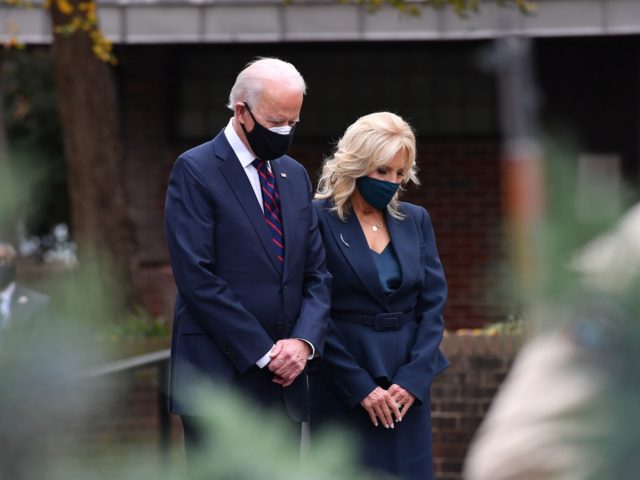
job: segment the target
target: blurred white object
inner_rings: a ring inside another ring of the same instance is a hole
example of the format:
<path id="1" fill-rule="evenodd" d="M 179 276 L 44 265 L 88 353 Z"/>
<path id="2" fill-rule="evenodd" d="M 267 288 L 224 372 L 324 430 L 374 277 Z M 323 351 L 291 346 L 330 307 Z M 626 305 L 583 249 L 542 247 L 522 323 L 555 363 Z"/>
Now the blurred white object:
<path id="1" fill-rule="evenodd" d="M 616 154 L 602 154 L 584 153 L 579 155 L 578 162 L 578 188 L 576 198 L 576 214 L 581 221 L 594 222 L 615 217 L 622 209 L 622 198 L 623 184 L 621 168 L 621 156 Z"/>
<path id="2" fill-rule="evenodd" d="M 61 223 L 55 226 L 53 230 L 53 234 L 57 242 L 65 242 L 69 240 L 69 229 L 67 224 Z"/>
<path id="3" fill-rule="evenodd" d="M 614 292 L 622 291 L 631 285 L 632 281 L 640 275 L 640 202 L 623 215 L 613 229 L 599 236 L 582 249 L 572 261 L 571 266 L 583 275 L 585 282 L 591 286 Z"/>
<path id="4" fill-rule="evenodd" d="M 592 416 L 585 422 L 584 410 L 595 405 L 602 391 L 602 384 L 596 375 L 580 362 L 580 350 L 569 339 L 557 334 L 546 334 L 531 340 L 523 347 L 476 435 L 467 453 L 463 479 L 468 480 L 584 480 L 589 478 L 601 460 L 596 451 L 588 446 L 599 444 L 595 441 L 607 428 L 601 420 Z"/>

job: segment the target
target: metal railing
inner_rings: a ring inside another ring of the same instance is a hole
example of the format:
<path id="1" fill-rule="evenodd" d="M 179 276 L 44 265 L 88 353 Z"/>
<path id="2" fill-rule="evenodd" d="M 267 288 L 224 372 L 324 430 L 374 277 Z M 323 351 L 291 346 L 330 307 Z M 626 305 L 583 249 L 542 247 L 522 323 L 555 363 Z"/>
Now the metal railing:
<path id="1" fill-rule="evenodd" d="M 157 399 L 159 434 L 159 444 L 158 446 L 163 458 L 167 458 L 166 454 L 168 454 L 171 443 L 171 418 L 167 408 L 167 396 L 169 373 L 170 348 L 158 351 L 135 356 L 120 360 L 115 361 L 89 369 L 81 375 L 81 379 L 95 379 L 122 373 L 129 373 L 135 370 L 147 367 L 157 367 L 158 383 Z"/>

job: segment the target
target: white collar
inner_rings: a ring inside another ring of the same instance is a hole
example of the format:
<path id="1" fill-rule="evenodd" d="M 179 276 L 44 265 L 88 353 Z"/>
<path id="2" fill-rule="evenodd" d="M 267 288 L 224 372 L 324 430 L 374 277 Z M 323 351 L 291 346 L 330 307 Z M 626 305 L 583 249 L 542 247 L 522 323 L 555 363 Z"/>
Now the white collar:
<path id="1" fill-rule="evenodd" d="M 242 141 L 233 127 L 233 116 L 224 130 L 224 133 L 230 145 L 240 162 L 243 168 L 245 168 L 252 164 L 255 159 L 255 157 Z"/>
<path id="2" fill-rule="evenodd" d="M 15 290 L 16 286 L 16 285 L 15 281 L 9 284 L 1 293 L 0 291 L 0 298 L 3 302 L 6 301 L 11 298 Z"/>

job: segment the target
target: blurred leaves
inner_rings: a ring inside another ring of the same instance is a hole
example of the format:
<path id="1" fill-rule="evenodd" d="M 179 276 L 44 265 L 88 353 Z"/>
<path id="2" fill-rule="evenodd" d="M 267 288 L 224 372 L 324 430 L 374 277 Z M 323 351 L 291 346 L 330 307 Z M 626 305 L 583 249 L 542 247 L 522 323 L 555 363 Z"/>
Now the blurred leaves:
<path id="1" fill-rule="evenodd" d="M 64 23 L 54 28 L 54 32 L 63 36 L 69 36 L 77 34 L 86 34 L 91 41 L 91 47 L 94 55 L 102 61 L 114 65 L 118 64 L 113 49 L 113 45 L 106 37 L 99 27 L 95 0 L 46 0 L 37 2 L 33 0 L 0 0 L 0 4 L 22 9 L 42 8 L 59 12 L 64 18 Z M 4 46 L 8 48 L 22 48 L 22 44 L 13 39 Z M 14 22 L 13 32 L 19 35 L 20 25 Z"/>
<path id="2" fill-rule="evenodd" d="M 638 357 L 640 341 L 640 257 L 635 242 L 622 227 L 621 218 L 638 199 L 638 193 L 624 185 L 619 193 L 621 201 L 617 210 L 606 207 L 611 215 L 603 215 L 597 205 L 617 203 L 606 197 L 606 189 L 587 187 L 588 201 L 594 205 L 591 215 L 578 214 L 576 199 L 583 186 L 578 175 L 576 148 L 564 138 L 547 141 L 546 176 L 547 204 L 544 220 L 537 233 L 539 281 L 527 302 L 530 318 L 538 332 L 545 334 L 559 330 L 562 339 L 570 341 L 577 349 L 572 365 L 576 375 L 587 375 L 597 387 L 597 393 L 580 405 L 580 411 L 575 411 L 576 419 L 568 416 L 553 419 L 557 424 L 573 421 L 584 426 L 586 433 L 580 438 L 565 439 L 573 446 L 579 446 L 594 463 L 584 467 L 591 472 L 585 479 L 635 479 L 640 468 L 640 428 L 637 421 L 637 407 L 640 396 L 640 363 Z M 610 242 L 613 247 L 621 250 L 615 259 L 623 259 L 624 265 L 617 261 L 599 261 L 595 270 L 583 253 L 603 242 Z M 625 275 L 619 270 L 625 266 Z"/>
<path id="3" fill-rule="evenodd" d="M 45 478 L 52 459 L 46 456 L 72 448 L 73 441 L 68 432 L 89 418 L 95 403 L 90 383 L 78 381 L 79 375 L 88 366 L 103 363 L 106 357 L 105 352 L 97 348 L 95 342 L 88 341 L 95 325 L 109 317 L 112 292 L 94 273 L 93 269 L 83 267 L 75 270 L 73 276 L 57 281 L 54 289 L 57 306 L 30 319 L 15 319 L 10 326 L 0 331 L 0 445 L 0 478 L 25 479 Z M 101 402 L 107 401 L 110 392 L 100 392 Z"/>
<path id="4" fill-rule="evenodd" d="M 14 203 L 17 216 L 24 221 L 30 234 L 42 234 L 49 231 L 55 224 L 68 221 L 69 207 L 66 178 L 66 170 L 57 105 L 57 95 L 52 72 L 52 63 L 49 50 L 29 49 L 24 51 L 6 52 L 3 60 L 2 79 L 4 90 L 4 110 L 10 162 L 1 162 L 9 171 L 0 175 L 3 190 L 6 194 L 5 201 Z"/>
<path id="5" fill-rule="evenodd" d="M 635 196 L 628 187 L 622 186 L 620 207 L 606 216 L 599 215 L 587 216 L 578 215 L 576 200 L 579 190 L 585 186 L 580 184 L 577 172 L 577 150 L 570 142 L 563 138 L 556 140 L 548 139 L 546 145 L 545 177 L 546 201 L 545 215 L 542 224 L 537 227 L 535 243 L 538 249 L 534 254 L 537 259 L 536 265 L 538 282 L 526 302 L 537 307 L 554 305 L 565 308 L 569 305 L 579 305 L 590 296 L 590 290 L 585 284 L 584 273 L 574 266 L 574 259 L 578 253 L 597 237 L 615 226 L 623 212 L 633 203 Z M 608 198 L 599 198 L 600 191 L 592 191 L 590 201 L 596 203 L 608 202 Z M 534 318 L 546 318 L 538 315 Z M 549 318 L 550 324 L 555 321 Z"/>
<path id="6" fill-rule="evenodd" d="M 45 3 L 45 8 L 59 11 L 65 18 L 64 23 L 57 25 L 54 29 L 54 33 L 67 37 L 78 34 L 86 34 L 90 38 L 93 52 L 95 56 L 104 62 L 114 65 L 118 63 L 114 53 L 112 42 L 108 40 L 99 27 L 98 19 L 96 9 L 96 2 L 93 0 L 77 1 L 61 0 L 50 0 Z"/>
<path id="7" fill-rule="evenodd" d="M 118 313 L 119 284 L 103 273 L 111 270 L 109 263 L 104 260 L 93 263 L 86 260 L 42 288 L 51 293 L 53 307 L 46 315 L 0 330 L 0 477 L 15 480 L 85 480 L 90 479 L 181 480 L 187 477 L 184 462 L 159 458 L 154 444 L 98 443 L 100 422 L 113 411 L 112 405 L 121 399 L 130 377 L 126 375 L 86 378 L 86 372 L 114 357 L 103 342 L 93 341 Z M 313 444 L 301 463 L 299 453 L 299 437 L 291 420 L 259 411 L 245 399 L 223 388 L 202 385 L 195 398 L 204 414 L 206 447 L 189 472 L 189 478 L 215 479 L 332 480 L 373 480 L 380 477 L 361 471 L 355 460 L 357 445 L 352 438 L 336 431 L 329 431 L 314 437 Z M 121 332 L 137 332 L 144 315 L 135 314 L 123 323 Z M 2 197 L 6 192 L 0 189 L 0 210 L 4 208 Z M 163 329 L 163 324 L 148 327 L 153 331 Z"/>
<path id="8" fill-rule="evenodd" d="M 223 479 L 252 480 L 258 478 L 265 480 L 327 479 L 338 480 L 350 480 L 379 478 L 361 470 L 355 463 L 357 448 L 354 438 L 336 430 L 328 430 L 313 438 L 312 448 L 305 452 L 304 459 L 301 463 L 299 436 L 290 420 L 286 420 L 275 413 L 260 414 L 247 400 L 223 388 L 203 388 L 198 389 L 194 398 L 199 410 L 204 412 L 204 426 L 207 432 L 204 449 L 194 466 L 194 479 Z"/>
<path id="9" fill-rule="evenodd" d="M 98 338 L 113 341 L 143 339 L 166 339 L 170 337 L 171 333 L 171 325 L 164 316 L 153 317 L 143 307 L 135 307 L 132 312 L 128 313 L 125 318 L 116 322 L 112 321 L 102 326 L 98 334 Z"/>
<path id="10" fill-rule="evenodd" d="M 529 478 L 592 480 L 629 480 L 637 478 L 640 467 L 640 428 L 637 421 L 637 407 L 640 396 L 640 294 L 640 249 L 636 248 L 640 223 L 633 229 L 627 228 L 630 221 L 640 222 L 640 209 L 624 210 L 639 199 L 616 180 L 607 188 L 608 177 L 621 178 L 616 166 L 584 163 L 578 149 L 560 134 L 547 138 L 545 156 L 545 215 L 530 229 L 535 237 L 531 253 L 535 266 L 535 285 L 515 300 L 523 306 L 524 326 L 530 335 L 469 449 L 464 478 L 488 480 L 511 480 Z M 614 256 L 601 257 L 603 242 L 620 251 Z M 583 175 L 585 168 L 593 168 L 592 175 Z M 597 178 L 596 187 L 584 179 Z"/>

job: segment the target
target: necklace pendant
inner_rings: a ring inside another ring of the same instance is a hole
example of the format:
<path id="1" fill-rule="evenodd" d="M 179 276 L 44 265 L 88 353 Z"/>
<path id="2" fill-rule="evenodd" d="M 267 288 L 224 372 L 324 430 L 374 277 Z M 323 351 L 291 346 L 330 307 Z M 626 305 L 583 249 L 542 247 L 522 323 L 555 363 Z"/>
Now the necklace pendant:
<path id="1" fill-rule="evenodd" d="M 372 228 L 373 231 L 376 232 L 378 231 L 378 227 L 377 225 L 373 225 Z"/>

